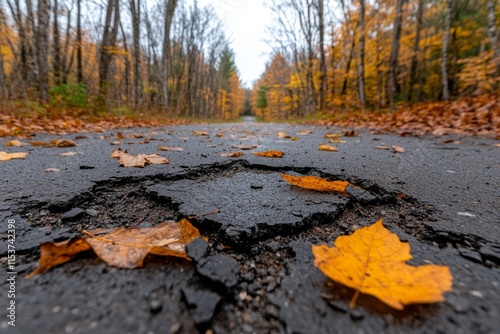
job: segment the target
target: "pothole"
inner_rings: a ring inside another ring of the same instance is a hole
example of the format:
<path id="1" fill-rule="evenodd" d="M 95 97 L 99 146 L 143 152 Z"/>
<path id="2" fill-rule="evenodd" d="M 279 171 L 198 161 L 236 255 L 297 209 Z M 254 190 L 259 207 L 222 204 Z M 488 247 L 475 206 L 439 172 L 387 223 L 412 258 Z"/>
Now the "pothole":
<path id="1" fill-rule="evenodd" d="M 360 188 L 348 188 L 349 196 L 321 193 L 292 187 L 279 176 L 279 172 L 295 173 L 320 176 L 329 179 L 346 179 L 345 175 L 334 175 L 310 168 L 277 168 L 240 162 L 203 166 L 179 174 L 117 179 L 102 182 L 80 195 L 59 203 L 25 203 L 19 213 L 29 224 L 29 228 L 19 240 L 30 240 L 18 246 L 24 265 L 20 272 L 33 269 L 38 259 L 38 246 L 41 241 L 60 240 L 78 235 L 85 229 L 104 227 L 133 226 L 140 223 L 140 227 L 154 226 L 166 220 L 178 220 L 185 217 L 207 213 L 217 209 L 221 213 L 191 221 L 210 239 L 206 257 L 223 256 L 236 260 L 239 267 L 236 286 L 221 292 L 199 272 L 198 264 L 169 259 L 150 258 L 143 270 L 121 271 L 98 265 L 99 261 L 86 261 L 86 276 L 105 275 L 110 271 L 122 274 L 128 278 L 113 284 L 113 294 L 102 313 L 119 306 L 128 308 L 125 312 L 136 312 L 136 302 L 132 309 L 122 301 L 123 291 L 140 301 L 145 295 L 152 296 L 146 303 L 138 303 L 141 314 L 154 320 L 157 313 L 181 314 L 172 320 L 173 328 L 197 328 L 202 332 L 210 327 L 216 332 L 238 332 L 242 327 L 258 332 L 281 333 L 293 328 L 300 332 L 307 332 L 311 323 L 330 326 L 330 318 L 335 317 L 336 328 L 351 328 L 350 320 L 360 321 L 369 315 L 365 310 L 350 310 L 348 306 L 350 290 L 337 286 L 333 290 L 324 275 L 314 268 L 311 250 L 311 244 L 332 244 L 337 237 L 349 234 L 382 218 L 385 226 L 399 235 L 402 240 L 411 239 L 426 255 L 437 249 L 457 246 L 475 248 L 475 240 L 440 234 L 432 228 L 435 213 L 433 208 L 403 194 L 385 190 L 369 180 L 346 177 L 350 182 Z M 203 295 L 212 300 L 221 300 L 203 324 L 197 323 L 187 296 L 181 297 L 181 289 L 183 294 Z M 403 318 L 402 322 L 411 328 L 416 326 L 412 323 L 432 314 L 436 306 L 410 308 L 409 315 L 392 313 L 372 300 L 370 305 L 378 305 L 384 314 Z M 49 282 L 66 273 L 74 280 L 87 282 L 89 278 L 81 278 L 75 273 L 81 269 L 77 264 L 68 263 L 66 267 L 55 268 L 43 274 L 42 280 Z M 73 219 L 61 219 L 75 208 L 83 210 Z M 385 323 L 377 323 L 381 317 L 371 317 L 373 328 L 385 328 Z M 91 320 L 98 323 L 105 321 L 98 313 Z M 135 289 L 134 281 L 140 282 L 141 289 Z M 60 301 L 53 297 L 52 304 L 59 305 Z M 152 293 L 159 289 L 170 293 Z M 302 322 L 305 311 L 309 320 Z"/>

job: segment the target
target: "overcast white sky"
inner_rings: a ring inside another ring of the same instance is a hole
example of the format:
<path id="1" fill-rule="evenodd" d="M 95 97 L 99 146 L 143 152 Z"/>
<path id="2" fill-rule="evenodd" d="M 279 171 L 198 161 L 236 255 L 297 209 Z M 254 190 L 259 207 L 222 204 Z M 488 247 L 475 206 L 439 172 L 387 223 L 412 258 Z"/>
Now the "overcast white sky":
<path id="1" fill-rule="evenodd" d="M 265 69 L 265 64 L 268 60 L 270 49 L 268 45 L 263 41 L 266 39 L 266 26 L 270 25 L 271 16 L 270 11 L 264 5 L 264 0 L 199 0 L 199 5 L 203 6 L 209 4 L 215 8 L 219 16 L 223 21 L 227 28 L 226 32 L 231 42 L 231 46 L 235 53 L 236 64 L 240 73 L 240 77 L 244 85 L 250 86 L 254 80 L 258 79 Z"/>

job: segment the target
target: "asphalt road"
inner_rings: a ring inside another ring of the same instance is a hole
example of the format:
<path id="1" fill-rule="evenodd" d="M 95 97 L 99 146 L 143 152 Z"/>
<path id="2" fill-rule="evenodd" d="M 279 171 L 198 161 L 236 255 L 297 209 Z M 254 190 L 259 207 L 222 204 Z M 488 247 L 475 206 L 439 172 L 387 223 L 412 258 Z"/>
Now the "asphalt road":
<path id="1" fill-rule="evenodd" d="M 78 146 L 68 148 L 4 147 L 9 138 L 0 139 L 2 151 L 29 153 L 26 159 L 0 162 L 0 210 L 1 232 L 0 260 L 3 268 L 0 303 L 0 333 L 187 333 L 211 331 L 219 333 L 495 333 L 500 327 L 500 148 L 497 141 L 475 137 L 403 137 L 359 131 L 359 136 L 339 138 L 346 143 L 333 143 L 339 152 L 318 151 L 318 145 L 328 143 L 325 133 L 343 133 L 346 129 L 249 122 L 244 123 L 185 126 L 122 130 L 122 135 L 141 134 L 143 138 L 123 138 L 116 147 L 117 132 L 71 134 L 60 137 L 40 134 L 30 140 L 74 139 Z M 382 217 L 385 226 L 411 245 L 413 266 L 431 263 L 449 266 L 453 275 L 453 290 L 445 294 L 445 302 L 427 305 L 412 305 L 395 312 L 371 296 L 361 296 L 355 309 L 348 308 L 353 291 L 332 282 L 313 265 L 312 244 L 332 244 L 337 237 L 373 223 Z M 142 269 L 127 270 L 110 267 L 93 255 L 88 254 L 27 280 L 23 277 L 38 266 L 40 242 L 65 240 L 79 235 L 84 228 L 131 226 L 140 221 L 142 227 L 216 210 L 221 213 L 192 221 L 209 240 L 191 245 L 189 250 L 195 261 L 150 257 Z M 349 197 L 293 188 L 280 178 L 279 172 L 347 180 L 360 188 L 348 188 Z M 149 165 L 144 168 L 123 168 L 110 155 L 118 146 L 132 154 L 157 153 L 171 161 L 166 165 Z M 15 298 L 7 297 L 11 284 L 7 257 L 8 221 L 15 222 Z M 286 153 L 282 159 L 256 157 L 252 151 L 279 150 Z M 232 145 L 258 146 L 238 158 L 222 157 L 221 153 L 242 151 Z M 15 327 L 11 326 L 7 308 L 15 300 Z M 166 145 L 183 148 L 180 152 L 158 152 L 157 147 Z M 376 147 L 393 145 L 404 147 L 404 154 Z M 277 138 L 277 132 L 284 132 L 299 139 Z M 193 135 L 193 131 L 208 131 L 208 136 Z M 59 156 L 68 151 L 78 152 L 73 156 Z M 76 208 L 84 211 L 72 216 Z M 50 167 L 60 171 L 47 172 Z"/>

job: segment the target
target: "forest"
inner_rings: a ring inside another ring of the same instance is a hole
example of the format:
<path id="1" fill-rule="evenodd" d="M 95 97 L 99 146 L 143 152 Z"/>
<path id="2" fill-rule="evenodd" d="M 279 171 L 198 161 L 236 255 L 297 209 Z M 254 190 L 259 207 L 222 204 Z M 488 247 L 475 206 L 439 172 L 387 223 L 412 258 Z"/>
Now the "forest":
<path id="1" fill-rule="evenodd" d="M 268 28 L 268 42 L 272 49 L 265 71 L 251 88 L 245 88 L 240 80 L 233 51 L 223 23 L 213 8 L 176 0 L 105 0 L 97 2 L 81 0 L 0 0 L 0 96 L 3 101 L 32 101 L 57 108 L 77 108 L 102 112 L 125 110 L 134 113 L 146 110 L 154 110 L 171 117 L 233 119 L 250 110 L 263 120 L 298 118 L 341 110 L 393 110 L 398 107 L 423 102 L 454 100 L 494 92 L 499 88 L 500 58 L 498 28 L 500 20 L 499 9 L 494 0 L 338 0 L 273 0 L 265 3 L 273 16 L 273 25 Z"/>

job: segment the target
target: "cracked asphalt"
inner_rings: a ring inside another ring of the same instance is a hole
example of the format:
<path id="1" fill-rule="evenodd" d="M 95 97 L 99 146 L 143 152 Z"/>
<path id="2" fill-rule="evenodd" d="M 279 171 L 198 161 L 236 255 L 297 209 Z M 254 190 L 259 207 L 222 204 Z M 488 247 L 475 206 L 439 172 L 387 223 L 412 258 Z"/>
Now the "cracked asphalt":
<path id="1" fill-rule="evenodd" d="M 56 137 L 75 140 L 78 146 L 69 148 L 4 147 L 9 138 L 0 138 L 0 147 L 7 152 L 29 152 L 25 160 L 0 162 L 0 262 L 3 268 L 0 303 L 0 333 L 197 333 L 496 333 L 500 327 L 500 151 L 497 141 L 479 137 L 403 137 L 360 130 L 357 137 L 341 137 L 346 143 L 330 144 L 339 148 L 338 152 L 318 151 L 318 145 L 328 143 L 325 133 L 344 133 L 345 129 L 298 125 L 243 122 L 243 123 L 124 129 L 120 131 L 123 135 L 142 134 L 143 138 L 123 138 L 119 146 L 111 145 L 117 138 L 117 132 L 71 134 Z M 394 311 L 371 296 L 362 295 L 354 309 L 349 308 L 352 290 L 332 282 L 313 265 L 312 244 L 332 244 L 337 237 L 373 223 L 382 217 L 386 227 L 410 244 L 413 266 L 431 263 L 449 266 L 453 275 L 453 290 L 445 294 L 445 301 L 437 304 L 407 306 L 403 311 Z M 132 226 L 141 221 L 141 228 L 217 210 L 221 213 L 192 220 L 209 241 L 198 240 L 187 246 L 192 261 L 154 257 L 147 258 L 144 268 L 128 270 L 109 267 L 90 253 L 27 280 L 23 277 L 38 266 L 40 242 L 65 240 L 80 235 L 81 230 L 100 227 Z M 313 175 L 331 179 L 345 179 L 360 188 L 348 188 L 349 196 L 326 194 L 292 187 L 278 175 L 282 172 L 297 175 Z M 7 293 L 12 283 L 8 281 L 7 222 L 13 220 L 16 234 L 15 327 L 9 325 Z M 157 153 L 170 161 L 169 165 L 149 165 L 144 168 L 123 168 L 109 155 L 119 147 L 132 154 Z M 223 157 L 219 154 L 237 151 L 232 145 L 257 145 L 239 158 Z M 280 159 L 257 157 L 251 152 L 279 149 L 286 154 Z M 393 145 L 405 147 L 404 154 L 375 148 Z M 182 147 L 185 151 L 157 151 L 158 146 Z M 56 136 L 40 134 L 30 140 L 49 141 Z M 278 131 L 300 139 L 277 138 Z M 193 136 L 192 131 L 206 131 L 208 136 Z M 78 153 L 65 158 L 58 154 L 71 151 Z M 60 172 L 45 172 L 49 168 L 58 168 Z"/>

